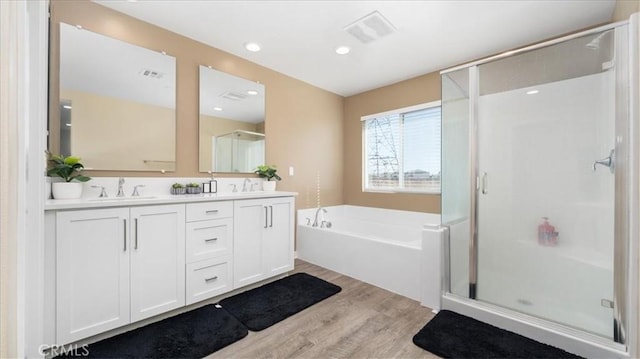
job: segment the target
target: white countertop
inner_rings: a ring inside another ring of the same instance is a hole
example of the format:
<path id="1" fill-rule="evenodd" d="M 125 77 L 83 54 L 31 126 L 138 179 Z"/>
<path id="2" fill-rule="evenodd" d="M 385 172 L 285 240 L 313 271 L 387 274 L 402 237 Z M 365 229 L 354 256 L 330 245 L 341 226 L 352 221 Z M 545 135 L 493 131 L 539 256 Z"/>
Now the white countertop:
<path id="1" fill-rule="evenodd" d="M 253 192 L 233 192 L 192 194 L 178 195 L 142 195 L 139 197 L 129 197 L 85 198 L 69 200 L 46 200 L 45 205 L 45 211 L 50 210 L 80 209 L 97 208 L 146 205 L 190 203 L 217 201 L 251 199 L 281 197 L 296 196 L 298 192 L 274 191 L 276 192 L 255 191 Z"/>

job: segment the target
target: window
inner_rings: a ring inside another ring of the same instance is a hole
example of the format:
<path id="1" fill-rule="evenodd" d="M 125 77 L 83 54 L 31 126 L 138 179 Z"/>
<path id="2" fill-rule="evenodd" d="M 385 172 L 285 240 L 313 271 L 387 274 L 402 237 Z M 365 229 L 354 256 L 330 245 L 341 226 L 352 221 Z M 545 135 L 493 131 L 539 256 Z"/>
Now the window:
<path id="1" fill-rule="evenodd" d="M 374 115 L 363 117 L 364 167 L 363 181 L 365 191 L 415 192 L 426 193 L 440 193 L 440 182 L 441 114 L 440 101 L 430 103 Z"/>

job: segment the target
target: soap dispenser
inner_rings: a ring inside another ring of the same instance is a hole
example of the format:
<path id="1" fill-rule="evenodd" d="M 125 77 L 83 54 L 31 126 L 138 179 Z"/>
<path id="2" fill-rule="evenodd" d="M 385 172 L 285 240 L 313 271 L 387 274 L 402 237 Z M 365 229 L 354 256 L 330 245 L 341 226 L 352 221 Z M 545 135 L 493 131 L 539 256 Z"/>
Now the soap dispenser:
<path id="1" fill-rule="evenodd" d="M 212 171 L 209 171 L 210 175 L 211 175 L 211 179 L 209 183 L 209 193 L 217 193 L 217 180 L 215 180 L 214 175 Z"/>
<path id="2" fill-rule="evenodd" d="M 540 245 L 547 246 L 556 246 L 558 243 L 558 232 L 555 231 L 555 227 L 548 222 L 549 217 L 542 217 L 543 221 L 538 227 L 538 241 Z"/>

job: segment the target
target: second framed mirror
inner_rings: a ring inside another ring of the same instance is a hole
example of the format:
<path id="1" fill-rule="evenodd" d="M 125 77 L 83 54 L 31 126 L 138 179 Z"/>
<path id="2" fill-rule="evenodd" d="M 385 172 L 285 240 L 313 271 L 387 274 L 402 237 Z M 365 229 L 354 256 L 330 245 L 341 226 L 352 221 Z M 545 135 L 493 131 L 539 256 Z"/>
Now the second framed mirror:
<path id="1" fill-rule="evenodd" d="M 199 129 L 199 172 L 222 172 L 251 173 L 259 165 L 263 164 L 265 160 L 265 89 L 264 85 L 232 75 L 204 66 L 200 66 L 200 83 L 199 106 L 200 110 Z"/>

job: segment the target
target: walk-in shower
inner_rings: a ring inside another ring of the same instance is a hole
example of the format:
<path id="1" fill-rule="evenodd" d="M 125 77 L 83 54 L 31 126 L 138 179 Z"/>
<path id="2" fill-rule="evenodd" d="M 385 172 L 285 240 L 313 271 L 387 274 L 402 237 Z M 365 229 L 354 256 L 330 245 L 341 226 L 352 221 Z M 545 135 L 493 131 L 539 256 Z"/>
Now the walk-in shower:
<path id="1" fill-rule="evenodd" d="M 637 14 L 630 22 L 618 23 L 525 48 L 442 72 L 442 225 L 447 228 L 446 255 L 446 279 L 443 306 L 535 337 L 583 355 L 605 353 L 622 356 L 635 348 L 637 338 L 638 208 L 638 129 L 637 109 L 638 43 Z"/>

